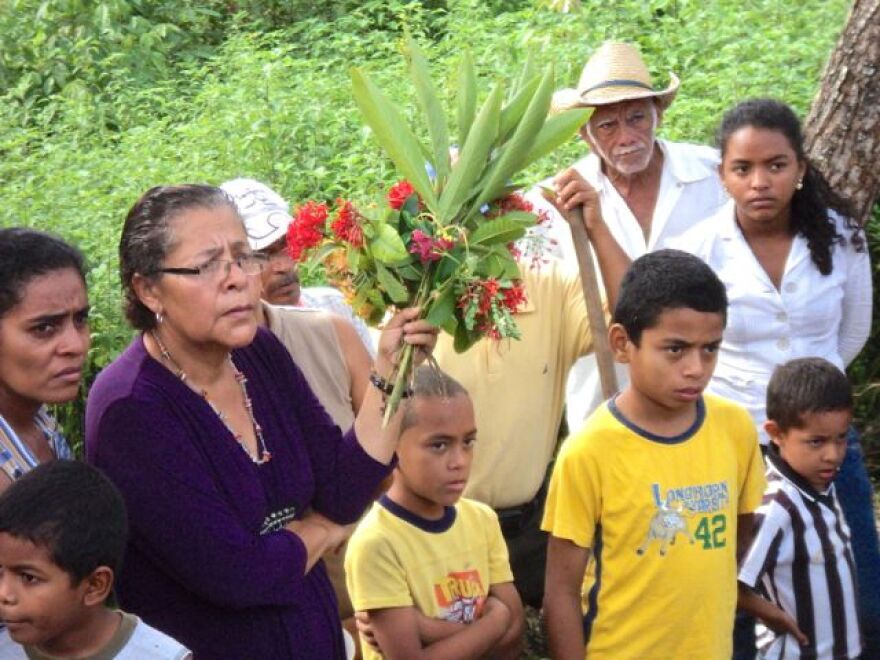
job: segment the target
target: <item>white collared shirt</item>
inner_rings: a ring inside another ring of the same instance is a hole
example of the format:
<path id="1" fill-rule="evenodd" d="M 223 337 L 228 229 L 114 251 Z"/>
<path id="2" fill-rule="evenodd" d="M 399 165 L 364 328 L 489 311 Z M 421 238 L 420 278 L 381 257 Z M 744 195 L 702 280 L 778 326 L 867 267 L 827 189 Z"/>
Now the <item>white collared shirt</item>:
<path id="1" fill-rule="evenodd" d="M 573 165 L 599 194 L 603 218 L 613 236 L 632 261 L 648 252 L 669 247 L 671 242 L 679 242 L 700 221 L 719 209 L 727 200 L 717 170 L 720 160 L 717 150 L 706 146 L 671 142 L 659 139 L 657 143 L 664 156 L 658 195 L 647 240 L 641 226 L 625 201 L 602 171 L 600 158 L 593 152 Z M 570 432 L 574 432 L 602 401 L 595 358 L 591 355 L 579 360 L 572 369 L 567 386 L 567 419 Z M 536 209 L 548 211 L 551 220 L 537 229 L 547 245 L 545 255 L 558 258 L 577 268 L 577 262 L 568 222 L 534 189 L 526 195 Z M 626 371 L 618 366 L 618 383 L 622 388 L 626 378 Z"/>
<path id="2" fill-rule="evenodd" d="M 872 309 L 872 285 L 868 251 L 857 252 L 849 240 L 851 233 L 839 216 L 831 212 L 839 234 L 847 239 L 844 245 L 835 244 L 832 250 L 832 273 L 823 276 L 812 261 L 806 239 L 799 235 L 794 237 L 778 291 L 751 250 L 735 220 L 733 201 L 697 227 L 685 244 L 675 246 L 695 254 L 711 266 L 726 286 L 729 303 L 727 325 L 717 366 L 709 390 L 747 406 L 759 428 L 762 444 L 767 440 L 762 427 L 766 418 L 765 407 L 766 386 L 775 367 L 795 357 L 822 357 L 843 370 L 860 352 L 870 332 Z"/>

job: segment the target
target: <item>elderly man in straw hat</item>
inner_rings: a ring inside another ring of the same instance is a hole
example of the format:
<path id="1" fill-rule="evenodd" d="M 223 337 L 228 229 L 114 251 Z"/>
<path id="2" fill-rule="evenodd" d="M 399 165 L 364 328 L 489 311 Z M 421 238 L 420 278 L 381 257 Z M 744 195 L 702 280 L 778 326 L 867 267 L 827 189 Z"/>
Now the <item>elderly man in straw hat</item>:
<path id="1" fill-rule="evenodd" d="M 595 107 L 590 120 L 580 129 L 580 136 L 590 148 L 590 154 L 553 178 L 559 207 L 568 209 L 583 203 L 598 200 L 603 218 L 614 238 L 632 260 L 650 251 L 667 247 L 674 241 L 680 246 L 680 238 L 698 221 L 709 215 L 727 200 L 717 174 L 719 158 L 716 150 L 705 146 L 671 142 L 657 138 L 656 133 L 666 110 L 675 99 L 680 80 L 672 73 L 666 87 L 656 87 L 637 48 L 630 43 L 606 42 L 590 57 L 583 70 L 577 88 L 561 90 L 554 95 L 553 104 L 557 111 L 575 107 Z M 569 378 L 567 393 L 567 421 L 570 429 L 575 430 L 602 400 L 594 357 L 588 356 L 576 364 Z M 555 255 L 572 264 L 577 263 L 567 223 L 551 208 L 552 219 L 547 231 L 555 243 Z M 537 205 L 547 203 L 528 196 Z M 625 377 L 625 372 L 618 371 L 618 381 Z"/>

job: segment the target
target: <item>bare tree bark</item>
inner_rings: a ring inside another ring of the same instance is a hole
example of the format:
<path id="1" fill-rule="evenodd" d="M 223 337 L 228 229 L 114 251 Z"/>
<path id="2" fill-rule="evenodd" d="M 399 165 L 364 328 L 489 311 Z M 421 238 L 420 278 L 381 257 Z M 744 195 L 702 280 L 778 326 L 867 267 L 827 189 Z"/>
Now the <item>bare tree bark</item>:
<path id="1" fill-rule="evenodd" d="M 805 122 L 805 135 L 808 155 L 827 178 L 833 189 L 849 198 L 856 209 L 856 218 L 863 224 L 869 219 L 872 208 L 880 196 L 880 0 L 854 0 L 848 20 L 825 69 L 821 86 Z"/>

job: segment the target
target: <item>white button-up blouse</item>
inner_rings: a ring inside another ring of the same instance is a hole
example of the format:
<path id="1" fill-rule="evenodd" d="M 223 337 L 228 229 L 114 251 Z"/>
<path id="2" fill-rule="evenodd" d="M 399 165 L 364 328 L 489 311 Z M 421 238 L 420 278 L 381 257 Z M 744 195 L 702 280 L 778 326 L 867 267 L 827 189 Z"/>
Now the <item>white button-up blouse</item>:
<path id="1" fill-rule="evenodd" d="M 762 426 L 766 418 L 765 407 L 766 386 L 775 367 L 795 357 L 822 357 L 842 370 L 855 358 L 866 342 L 870 330 L 872 311 L 872 285 L 870 264 L 867 249 L 858 253 L 849 240 L 851 233 L 839 216 L 831 212 L 839 233 L 847 241 L 832 248 L 832 272 L 827 276 L 820 273 L 812 260 L 806 240 L 800 235 L 794 237 L 779 290 L 775 287 L 747 243 L 735 220 L 733 201 L 696 227 L 685 243 L 675 246 L 697 255 L 712 267 L 726 286 L 729 302 L 727 325 L 717 366 L 708 390 L 738 402 L 748 408 L 758 426 L 762 444 L 768 440 Z"/>

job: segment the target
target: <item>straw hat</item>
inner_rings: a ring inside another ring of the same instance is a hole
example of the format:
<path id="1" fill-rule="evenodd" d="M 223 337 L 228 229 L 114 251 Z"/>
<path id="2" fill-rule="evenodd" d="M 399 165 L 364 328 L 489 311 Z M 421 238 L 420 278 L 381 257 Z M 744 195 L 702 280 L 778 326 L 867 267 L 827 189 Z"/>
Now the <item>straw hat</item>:
<path id="1" fill-rule="evenodd" d="M 658 90 L 654 88 L 649 72 L 637 48 L 629 43 L 607 41 L 592 55 L 585 65 L 576 89 L 569 88 L 558 91 L 553 95 L 552 106 L 553 111 L 558 112 L 577 107 L 588 107 L 606 105 L 634 99 L 657 98 L 662 109 L 668 107 L 676 95 L 680 82 L 675 74 L 670 73 L 670 83 L 666 89 Z"/>
<path id="2" fill-rule="evenodd" d="M 224 183 L 220 186 L 234 202 L 244 222 L 251 249 L 258 250 L 265 248 L 285 236 L 289 225 L 292 219 L 289 210 L 289 205 L 273 190 L 261 182 L 252 179 L 238 178 Z"/>

